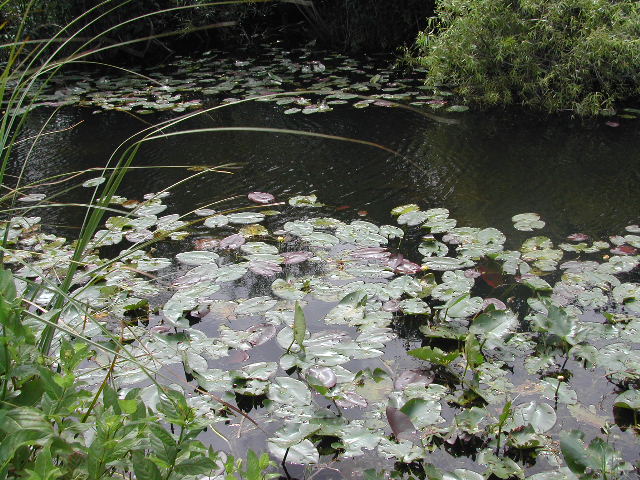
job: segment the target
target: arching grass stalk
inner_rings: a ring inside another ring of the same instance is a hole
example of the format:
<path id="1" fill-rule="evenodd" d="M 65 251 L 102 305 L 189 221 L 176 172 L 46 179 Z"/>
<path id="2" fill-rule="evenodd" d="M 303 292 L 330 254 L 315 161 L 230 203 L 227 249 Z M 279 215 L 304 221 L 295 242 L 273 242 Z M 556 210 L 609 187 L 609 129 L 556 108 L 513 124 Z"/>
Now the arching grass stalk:
<path id="1" fill-rule="evenodd" d="M 104 6 L 115 1 L 106 0 L 91 8 L 62 28 L 56 35 L 40 43 L 19 62 L 20 53 L 30 42 L 21 40 L 24 23 L 35 0 L 30 0 L 14 42 L 0 46 L 0 50 L 10 48 L 9 60 L 0 78 L 0 100 L 8 114 L 3 116 L 0 126 L 0 150 L 2 154 L 2 164 L 0 168 L 0 183 L 4 182 L 4 176 L 11 153 L 26 117 L 18 112 L 31 106 L 42 90 L 58 72 L 64 66 L 79 62 L 93 63 L 83 59 L 107 51 L 155 38 L 184 34 L 195 29 L 183 29 L 116 43 L 100 48 L 91 48 L 92 44 L 108 33 L 134 22 L 138 22 L 153 16 L 191 8 L 245 3 L 249 0 L 231 0 L 216 2 L 209 2 L 196 5 L 176 7 L 152 12 L 123 21 L 88 39 L 70 55 L 61 59 L 57 58 L 68 45 L 79 40 L 79 35 L 93 24 L 117 10 L 129 4 L 132 0 L 123 0 L 113 7 L 101 13 L 73 32 L 67 37 L 62 36 L 72 27 Z M 230 26 L 230 21 L 196 28 L 198 30 Z M 15 84 L 8 99 L 4 97 L 10 81 Z M 47 48 L 58 44 L 52 53 L 47 55 Z M 274 0 L 251 0 L 258 2 L 266 2 Z M 36 82 L 41 79 L 42 83 L 38 86 Z"/>
<path id="2" fill-rule="evenodd" d="M 90 204 L 96 206 L 88 209 L 84 220 L 71 263 L 62 284 L 62 291 L 68 290 L 90 240 L 97 229 L 111 200 L 122 182 L 125 174 L 133 162 L 141 145 L 146 142 L 175 136 L 199 133 L 213 133 L 233 131 L 264 133 L 283 133 L 356 143 L 380 149 L 399 156 L 397 152 L 374 142 L 320 133 L 285 129 L 250 127 L 216 127 L 166 132 L 167 128 L 172 128 L 189 119 L 220 108 L 228 108 L 239 101 L 224 105 L 221 105 L 200 111 L 184 115 L 176 119 L 169 120 L 143 130 L 128 138 L 116 148 L 107 163 L 104 169 L 112 169 L 107 181 L 98 196 L 98 187 L 94 193 Z M 39 342 L 39 349 L 45 354 L 49 351 L 54 333 L 51 326 L 47 326 Z M 54 309 L 59 309 L 65 303 L 63 298 L 57 297 L 53 302 Z M 59 314 L 53 318 L 53 324 L 58 320 Z M 110 164 L 115 160 L 115 165 Z M 122 154 L 117 153 L 122 150 Z"/>
<path id="3" fill-rule="evenodd" d="M 0 102 L 5 110 L 0 123 L 0 185 L 4 185 L 4 179 L 14 147 L 17 143 L 22 128 L 27 117 L 22 111 L 27 112 L 42 90 L 63 67 L 81 58 L 96 54 L 96 50 L 89 47 L 108 31 L 101 33 L 87 40 L 69 58 L 56 59 L 70 43 L 78 39 L 79 35 L 93 24 L 116 10 L 125 6 L 133 0 L 122 0 L 113 7 L 99 14 L 66 37 L 63 36 L 84 19 L 97 12 L 102 7 L 116 2 L 110 0 L 106 0 L 89 9 L 64 26 L 56 35 L 37 44 L 33 50 L 21 55 L 30 41 L 22 39 L 24 27 L 36 0 L 29 0 L 15 36 L 14 42 L 0 46 L 0 50 L 9 50 L 5 67 L 0 75 Z M 175 8 L 152 12 L 119 23 L 107 30 L 112 31 L 134 21 L 139 21 L 150 16 L 182 9 L 186 7 Z M 42 129 L 34 140 L 15 183 L 19 185 L 33 148 L 42 134 Z M 129 43 L 142 40 L 136 39 L 128 42 L 121 42 L 98 49 L 102 51 L 118 48 Z M 205 5 L 222 5 L 241 2 L 235 1 L 212 2 Z M 8 229 L 3 233 L 2 244 L 6 244 Z M 46 49 L 59 43 L 58 47 L 48 54 Z M 173 35 L 185 32 L 166 32 L 162 35 Z M 0 264 L 4 261 L 0 253 Z"/>
<path id="4" fill-rule="evenodd" d="M 85 254 L 87 245 L 93 236 L 99 225 L 104 215 L 104 208 L 107 208 L 126 174 L 127 166 L 132 163 L 141 145 L 135 144 L 126 151 L 123 157 L 123 164 L 110 175 L 100 197 L 94 206 L 92 206 L 90 215 L 88 221 L 83 227 L 77 240 L 74 252 L 67 272 L 61 286 L 61 290 L 65 292 L 69 291 L 75 274 Z M 45 354 L 49 352 L 54 333 L 54 327 L 48 325 L 43 332 L 39 340 L 38 345 L 41 352 Z M 59 312 L 52 317 L 52 323 L 56 324 L 60 316 L 59 311 L 65 302 L 65 297 L 61 295 L 57 295 L 52 304 L 52 309 Z"/>
<path id="5" fill-rule="evenodd" d="M 195 116 L 203 114 L 220 106 L 171 120 L 149 128 L 133 136 L 118 147 L 110 158 L 102 172 L 108 173 L 106 183 L 94 191 L 93 197 L 87 207 L 87 212 L 70 261 L 63 278 L 53 284 L 53 299 L 48 305 L 48 317 L 24 310 L 23 317 L 37 320 L 45 325 L 38 338 L 37 345 L 41 354 L 45 356 L 49 355 L 53 339 L 57 331 L 79 338 L 78 334 L 59 322 L 64 309 L 77 303 L 75 299 L 76 292 L 70 293 L 78 268 L 84 265 L 91 241 L 102 222 L 105 212 L 112 210 L 110 203 L 122 183 L 127 172 L 132 165 L 142 144 L 149 141 L 180 135 L 196 133 L 212 133 L 230 131 L 249 131 L 259 133 L 283 133 L 310 136 L 318 138 L 352 142 L 377 148 L 396 155 L 394 151 L 372 142 L 318 133 L 291 130 L 248 127 L 222 127 L 171 132 L 166 131 Z M 22 106 L 27 102 L 33 102 L 41 88 L 34 83 L 39 76 L 46 76 L 45 82 L 51 79 L 62 66 L 83 60 L 92 52 L 83 52 L 59 62 L 52 62 L 24 76 L 23 89 L 16 90 L 20 96 L 11 97 L 13 107 Z M 89 316 L 89 320 L 98 325 L 103 333 L 107 334 L 117 347 L 111 350 L 112 363 L 115 367 L 116 358 L 123 358 L 136 364 L 136 359 L 127 353 L 127 349 L 121 338 L 117 338 L 96 320 Z M 17 128 L 9 139 L 9 146 L 3 150 L 2 180 L 6 170 L 12 147 L 17 139 Z M 156 378 L 159 372 L 153 372 L 137 361 L 142 372 L 161 389 Z M 32 282 L 33 294 L 50 288 Z M 13 118 L 18 120 L 17 127 L 23 124 L 25 116 L 14 112 Z M 100 390 L 98 388 L 85 419 L 98 400 Z M 112 370 L 108 370 L 101 384 L 104 390 Z M 30 88 L 36 88 L 36 95 L 31 97 L 27 95 Z M 42 128 L 33 142 L 37 142 L 45 132 Z M 237 408 L 225 402 L 221 402 L 229 408 L 240 413 Z M 10 124 L 2 133 L 9 133 L 15 125 Z M 97 346 L 99 343 L 87 338 L 90 344 Z M 12 191 L 7 197 L 14 198 L 16 192 Z M 238 2 L 216 2 L 221 5 Z M 121 258 L 135 250 L 128 250 Z M 21 174 L 17 183 L 20 188 Z M 80 310 L 88 311 L 86 306 Z M 232 103 L 224 107 L 232 107 Z M 62 45 L 56 50 L 61 51 Z M 103 49 L 116 48 L 112 46 Z M 142 248 L 145 244 L 136 246 Z"/>
<path id="6" fill-rule="evenodd" d="M 167 130 L 196 115 L 206 113 L 209 109 L 156 125 L 137 134 L 117 148 L 102 171 L 107 174 L 107 182 L 94 191 L 93 199 L 84 206 L 87 212 L 68 265 L 61 278 L 42 278 L 43 283 L 32 281 L 27 272 L 25 300 L 16 311 L 20 322 L 37 322 L 44 326 L 35 342 L 46 367 L 55 364 L 49 354 L 56 333 L 82 341 L 113 356 L 108 370 L 83 417 L 88 419 L 99 398 L 101 391 L 106 389 L 112 370 L 119 361 L 125 361 L 137 366 L 160 391 L 164 391 L 159 379 L 162 373 L 152 369 L 130 352 L 122 338 L 115 335 L 93 315 L 93 307 L 78 300 L 77 295 L 83 288 L 71 292 L 78 269 L 86 265 L 86 256 L 92 248 L 91 242 L 107 211 L 122 212 L 112 207 L 111 202 L 136 158 L 141 145 L 149 141 L 187 133 L 218 132 L 240 130 L 261 133 L 283 133 L 304 135 L 327 139 L 349 141 L 382 149 L 391 153 L 396 153 L 376 143 L 323 134 L 290 130 L 224 127 L 180 132 L 168 132 Z M 7 112 L 0 125 L 0 143 L 2 162 L 0 169 L 0 182 L 3 186 L 13 148 L 19 140 L 20 131 L 27 116 L 21 112 L 29 109 L 45 86 L 66 65 L 83 62 L 96 51 L 82 51 L 57 61 L 56 56 L 75 41 L 86 26 L 82 26 L 64 40 L 61 35 L 35 47 L 33 51 L 24 53 L 26 43 L 18 41 L 6 48 L 11 50 L 10 61 L 0 79 L 2 91 L 0 95 Z M 63 313 L 67 308 L 76 308 L 80 314 L 84 313 L 116 347 L 110 348 L 59 321 Z M 16 199 L 17 193 L 30 186 L 22 185 L 23 173 L 28 166 L 24 163 L 14 185 L 1 199 L 8 202 Z M 38 304 L 34 300 L 43 292 L 53 293 L 53 299 L 44 307 L 39 304 L 36 311 L 29 310 Z M 206 392 L 202 392 L 231 410 L 255 422 L 236 407 Z M 32 140 L 27 158 L 34 152 L 34 145 L 45 135 L 49 120 Z M 10 221 L 4 233 L 6 239 L 0 243 L 0 256 L 7 250 Z M 6 398 L 11 376 L 8 372 L 3 380 L 2 395 Z M 30 211 L 33 207 L 12 207 L 4 211 L 9 214 L 18 211 Z M 36 209 L 66 204 L 60 202 L 36 205 Z M 32 454 L 45 451 L 36 444 L 30 444 Z M 117 260 L 113 260 L 91 271 L 95 273 Z M 101 48 L 102 51 L 124 45 L 128 42 Z M 227 1 L 211 3 L 216 4 L 247 3 Z M 121 260 L 136 249 L 135 248 L 123 253 Z M 56 50 L 50 55 L 47 49 L 54 46 Z M 98 6 L 110 4 L 107 0 Z M 97 281 L 95 275 L 90 284 Z M 3 349 L 6 358 L 9 351 Z M 133 246 L 143 248 L 146 244 Z M 120 6 L 129 3 L 120 1 Z M 14 82 L 9 91 L 10 82 Z M 74 186 L 62 190 L 67 191 Z"/>
<path id="7" fill-rule="evenodd" d="M 61 28 L 59 32 L 50 38 L 35 43 L 35 48 L 22 55 L 27 46 L 34 45 L 33 41 L 22 39 L 24 25 L 36 0 L 31 0 L 27 6 L 13 42 L 0 46 L 0 51 L 9 49 L 7 64 L 0 75 L 0 101 L 6 112 L 0 123 L 0 150 L 1 154 L 0 175 L 0 184 L 4 184 L 4 177 L 13 148 L 17 143 L 18 136 L 26 118 L 20 111 L 29 109 L 40 93 L 62 67 L 75 63 L 94 63 L 86 58 L 108 51 L 117 49 L 132 44 L 156 38 L 179 35 L 195 30 L 201 30 L 229 26 L 234 22 L 225 22 L 189 29 L 178 30 L 125 41 L 98 48 L 91 47 L 106 35 L 133 22 L 139 22 L 152 16 L 180 11 L 185 9 L 246 3 L 269 2 L 274 0 L 230 0 L 175 7 L 151 12 L 131 18 L 112 26 L 88 39 L 83 39 L 79 36 L 95 23 L 132 2 L 134 0 L 106 0 L 90 8 Z M 77 41 L 84 41 L 70 56 L 58 58 L 68 46 Z M 105 11 L 100 12 L 101 7 L 116 4 Z M 81 22 L 97 12 L 97 15 L 83 24 Z M 48 54 L 49 46 L 55 49 Z M 115 68 L 121 68 L 97 62 Z M 79 23 L 79 28 L 72 30 Z M 10 81 L 14 85 L 9 88 Z M 7 99 L 7 90 L 10 94 Z"/>

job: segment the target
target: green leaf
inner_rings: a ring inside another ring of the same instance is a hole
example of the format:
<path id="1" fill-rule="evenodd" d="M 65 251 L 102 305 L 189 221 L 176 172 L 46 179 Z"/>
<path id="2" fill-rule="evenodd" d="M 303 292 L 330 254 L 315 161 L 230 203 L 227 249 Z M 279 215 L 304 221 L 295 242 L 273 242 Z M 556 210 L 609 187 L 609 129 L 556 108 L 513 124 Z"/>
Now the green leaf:
<path id="1" fill-rule="evenodd" d="M 472 369 L 484 363 L 485 359 L 480 348 L 480 344 L 478 340 L 474 334 L 470 332 L 467 336 L 465 342 L 465 347 L 464 351 L 467 363 Z"/>
<path id="2" fill-rule="evenodd" d="M 414 204 L 407 204 L 405 205 L 397 206 L 391 210 L 391 214 L 395 216 L 402 215 L 413 211 L 417 211 L 421 208 L 418 205 Z"/>
<path id="3" fill-rule="evenodd" d="M 294 320 L 293 329 L 294 337 L 294 341 L 299 345 L 301 349 L 304 349 L 304 345 L 303 345 L 306 333 L 306 322 L 305 315 L 303 310 L 300 306 L 298 302 L 296 302 L 295 307 Z"/>
<path id="4" fill-rule="evenodd" d="M 204 456 L 200 456 L 181 461 L 175 466 L 175 470 L 178 474 L 185 475 L 203 475 L 216 468 L 216 463 L 210 458 Z"/>
<path id="5" fill-rule="evenodd" d="M 277 278 L 271 286 L 272 292 L 277 296 L 283 299 L 288 300 L 302 300 L 306 294 L 301 290 L 293 283 L 280 278 Z"/>
<path id="6" fill-rule="evenodd" d="M 574 473 L 580 475 L 584 474 L 587 469 L 597 471 L 599 466 L 588 452 L 586 447 L 583 441 L 584 433 L 577 430 L 560 433 L 560 447 L 566 463 L 570 470 Z"/>
<path id="7" fill-rule="evenodd" d="M 419 429 L 438 423 L 441 419 L 440 413 L 441 411 L 441 406 L 439 402 L 432 400 L 427 400 L 420 398 L 413 398 L 404 404 L 400 411 L 408 416 L 414 426 Z"/>
<path id="8" fill-rule="evenodd" d="M 247 467 L 245 472 L 246 480 L 262 480 L 262 470 L 259 459 L 257 455 L 253 450 L 249 449 L 247 453 L 247 458 L 246 463 Z"/>
<path id="9" fill-rule="evenodd" d="M 219 256 L 217 253 L 208 251 L 185 251 L 187 252 L 182 252 L 176 255 L 176 259 L 181 263 L 188 265 L 195 266 L 214 263 L 218 260 Z"/>
<path id="10" fill-rule="evenodd" d="M 640 391 L 634 389 L 632 390 L 628 390 L 620 394 L 616 399 L 613 406 L 634 410 L 640 410 Z"/>
<path id="11" fill-rule="evenodd" d="M 408 353 L 416 358 L 440 365 L 448 365 L 459 356 L 460 356 L 461 352 L 457 351 L 447 353 L 436 347 L 423 347 L 411 350 Z"/>
<path id="12" fill-rule="evenodd" d="M 535 432 L 540 434 L 549 431 L 556 424 L 556 414 L 554 409 L 549 405 L 545 403 L 538 403 L 534 401 L 516 406 L 513 410 L 512 417 L 515 428 L 530 425 L 532 426 Z"/>
<path id="13" fill-rule="evenodd" d="M 109 385 L 105 385 L 103 392 L 103 402 L 105 409 L 113 408 L 113 413 L 118 415 L 121 414 L 121 409 L 119 404 L 119 400 L 117 392 L 111 387 Z"/>
<path id="14" fill-rule="evenodd" d="M 500 479 L 508 479 L 514 477 L 524 479 L 525 475 L 521 467 L 510 458 L 508 457 L 499 457 L 489 451 L 485 450 L 480 453 L 477 458 L 479 464 L 486 465 L 489 471 L 490 472 L 485 472 L 485 478 L 489 477 L 488 473 L 492 473 Z"/>
<path id="15" fill-rule="evenodd" d="M 522 213 L 524 214 L 519 214 L 512 217 L 512 221 L 514 222 L 514 228 L 521 231 L 531 231 L 534 229 L 539 229 L 545 227 L 545 222 L 541 220 L 539 215 L 536 213 Z"/>
<path id="16" fill-rule="evenodd" d="M 133 466 L 134 472 L 137 480 L 161 480 L 161 474 L 159 469 L 155 463 L 145 457 L 143 452 L 137 451 L 132 454 Z"/>
<path id="17" fill-rule="evenodd" d="M 350 293 L 343 297 L 340 301 L 338 305 L 356 306 L 360 306 L 364 297 L 364 305 L 366 305 L 366 295 L 362 290 L 357 290 Z"/>
<path id="18" fill-rule="evenodd" d="M 456 469 L 451 472 L 444 472 L 442 475 L 442 480 L 483 480 L 484 478 L 481 474 L 467 469 Z"/>
<path id="19" fill-rule="evenodd" d="M 49 437 L 50 433 L 43 430 L 34 430 L 28 429 L 14 432 L 3 439 L 0 445 L 0 471 L 10 463 L 16 451 L 22 446 L 43 444 Z"/>
<path id="20" fill-rule="evenodd" d="M 177 446 L 175 441 L 171 434 L 161 425 L 151 422 L 147 425 L 151 433 L 150 442 L 155 456 L 164 462 L 165 464 L 170 465 L 174 463 L 178 452 Z"/>
<path id="21" fill-rule="evenodd" d="M 507 401 L 504 406 L 498 418 L 498 423 L 501 428 L 512 414 L 512 401 Z"/>
<path id="22" fill-rule="evenodd" d="M 227 215 L 227 218 L 230 223 L 241 224 L 253 224 L 258 223 L 265 218 L 264 214 L 256 212 L 241 212 L 239 213 L 234 213 Z"/>
<path id="23" fill-rule="evenodd" d="M 27 478 L 27 480 L 52 480 L 61 476 L 63 472 L 57 467 L 56 467 L 52 460 L 50 448 L 47 444 L 40 450 L 39 450 L 36 458 L 34 470 L 25 470 L 31 474 Z"/>
<path id="24" fill-rule="evenodd" d="M 317 449 L 311 441 L 306 438 L 299 443 L 288 448 L 282 447 L 268 440 L 268 448 L 274 457 L 281 461 L 286 457 L 286 461 L 292 463 L 296 463 L 304 465 L 317 464 L 319 460 L 319 453 Z"/>
<path id="25" fill-rule="evenodd" d="M 502 338 L 517 326 L 517 319 L 509 310 L 496 310 L 492 304 L 487 311 L 475 318 L 469 328 L 469 331 L 474 334 L 479 334 L 489 338 Z"/>
<path id="26" fill-rule="evenodd" d="M 548 312 L 546 316 L 541 314 L 536 317 L 535 321 L 538 328 L 549 333 L 557 336 L 566 341 L 572 345 L 576 343 L 571 337 L 575 326 L 575 322 L 563 308 L 555 306 L 550 303 L 546 303 L 545 306 Z"/>
<path id="27" fill-rule="evenodd" d="M 13 276 L 11 272 L 4 269 L 0 269 L 0 297 L 5 301 L 11 303 L 16 299 L 16 290 L 14 281 Z"/>

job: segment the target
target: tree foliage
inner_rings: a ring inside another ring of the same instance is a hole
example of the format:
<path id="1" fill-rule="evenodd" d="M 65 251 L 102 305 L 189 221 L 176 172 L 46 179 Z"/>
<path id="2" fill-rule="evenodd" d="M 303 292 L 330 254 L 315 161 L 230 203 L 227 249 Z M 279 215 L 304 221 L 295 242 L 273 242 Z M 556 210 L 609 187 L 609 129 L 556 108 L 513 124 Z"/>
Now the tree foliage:
<path id="1" fill-rule="evenodd" d="M 424 31 L 418 36 L 416 62 L 428 68 L 427 83 L 433 86 L 444 84 L 456 86 L 457 91 L 468 99 L 487 104 L 507 104 L 518 103 L 537 109 L 551 111 L 572 110 L 582 115 L 611 112 L 616 102 L 637 96 L 640 92 L 640 3 L 632 0 L 610 1 L 606 0 L 439 0 L 437 16 L 431 19 L 431 29 Z"/>

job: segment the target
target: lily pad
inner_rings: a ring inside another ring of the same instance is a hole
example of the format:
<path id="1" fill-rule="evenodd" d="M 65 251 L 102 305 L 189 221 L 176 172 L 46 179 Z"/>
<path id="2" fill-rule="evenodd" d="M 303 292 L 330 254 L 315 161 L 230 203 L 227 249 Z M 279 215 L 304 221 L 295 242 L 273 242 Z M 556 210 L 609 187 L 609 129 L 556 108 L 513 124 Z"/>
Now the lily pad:
<path id="1" fill-rule="evenodd" d="M 283 279 L 277 279 L 272 283 L 271 288 L 275 295 L 286 300 L 301 300 L 306 294 L 297 287 L 294 283 L 287 281 Z"/>
<path id="2" fill-rule="evenodd" d="M 261 192 L 252 192 L 247 195 L 248 199 L 254 202 L 261 204 L 265 204 L 273 202 L 275 198 L 272 194 Z"/>
<path id="3" fill-rule="evenodd" d="M 640 391 L 636 390 L 628 390 L 618 395 L 616 399 L 615 398 L 614 406 L 627 409 L 636 410 L 640 410 Z"/>
<path id="4" fill-rule="evenodd" d="M 182 252 L 176 255 L 176 259 L 181 263 L 188 265 L 201 265 L 205 264 L 214 263 L 219 259 L 219 255 L 214 252 L 206 251 L 192 251 L 190 252 Z"/>
<path id="5" fill-rule="evenodd" d="M 265 218 L 264 214 L 256 212 L 241 212 L 237 213 L 228 214 L 227 216 L 229 223 L 240 224 L 252 224 L 261 222 Z"/>
<path id="6" fill-rule="evenodd" d="M 512 217 L 512 221 L 514 222 L 514 228 L 518 230 L 525 231 L 532 231 L 535 229 L 539 229 L 545 227 L 545 222 L 541 220 L 539 214 L 535 213 L 522 213 L 524 214 L 519 214 Z"/>

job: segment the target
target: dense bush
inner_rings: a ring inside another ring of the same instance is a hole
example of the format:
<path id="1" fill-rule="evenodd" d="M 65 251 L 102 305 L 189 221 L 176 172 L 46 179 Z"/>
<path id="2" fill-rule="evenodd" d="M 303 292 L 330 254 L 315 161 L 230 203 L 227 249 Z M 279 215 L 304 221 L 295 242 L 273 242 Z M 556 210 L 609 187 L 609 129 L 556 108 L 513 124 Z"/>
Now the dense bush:
<path id="1" fill-rule="evenodd" d="M 432 19 L 433 29 L 423 32 L 418 36 L 416 62 L 428 68 L 427 81 L 430 85 L 448 84 L 457 87 L 457 91 L 468 99 L 488 104 L 520 104 L 549 111 L 572 110 L 580 114 L 611 113 L 614 103 L 640 95 L 640 2 L 633 0 L 440 0 L 437 9 L 437 18 Z"/>

